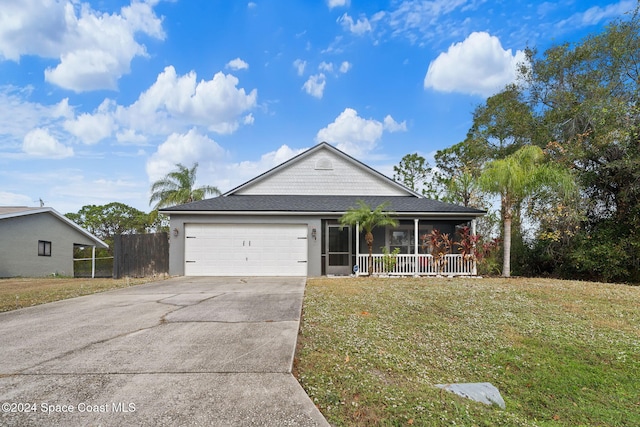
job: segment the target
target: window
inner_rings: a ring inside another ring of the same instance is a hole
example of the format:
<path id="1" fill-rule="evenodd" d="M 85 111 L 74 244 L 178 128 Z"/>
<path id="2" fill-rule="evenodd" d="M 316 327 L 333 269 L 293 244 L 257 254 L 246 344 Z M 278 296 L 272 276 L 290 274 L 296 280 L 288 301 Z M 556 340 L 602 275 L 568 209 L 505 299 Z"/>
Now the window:
<path id="1" fill-rule="evenodd" d="M 414 247 L 414 235 L 413 230 L 408 228 L 402 227 L 404 229 L 392 229 L 389 231 L 390 235 L 390 247 L 389 249 L 391 252 L 397 248 L 399 248 L 401 254 L 406 254 L 413 253 Z"/>
<path id="2" fill-rule="evenodd" d="M 413 254 L 415 251 L 415 224 L 402 223 L 397 227 L 392 229 L 388 229 L 388 235 L 389 251 L 392 252 L 395 248 L 400 248 L 400 254 Z M 428 235 L 433 230 L 433 226 L 420 224 L 418 234 L 418 241 L 417 245 L 419 253 L 429 253 L 431 252 L 428 239 L 424 241 L 422 236 Z M 425 247 L 423 247 L 423 243 L 427 243 Z"/>
<path id="3" fill-rule="evenodd" d="M 45 241 L 39 240 L 38 243 L 38 256 L 51 256 L 51 247 L 52 245 L 50 241 Z"/>

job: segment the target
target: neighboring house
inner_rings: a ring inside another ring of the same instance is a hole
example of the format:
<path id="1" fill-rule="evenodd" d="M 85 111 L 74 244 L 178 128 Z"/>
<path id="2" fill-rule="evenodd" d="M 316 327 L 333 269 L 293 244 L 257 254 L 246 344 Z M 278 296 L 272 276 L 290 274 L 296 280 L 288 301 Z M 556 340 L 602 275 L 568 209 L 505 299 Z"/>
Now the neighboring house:
<path id="1" fill-rule="evenodd" d="M 38 277 L 52 275 L 74 276 L 74 246 L 86 246 L 96 248 L 108 248 L 108 245 L 50 207 L 35 208 L 23 207 L 0 207 L 0 277 Z"/>
<path id="2" fill-rule="evenodd" d="M 338 219 L 360 199 L 374 208 L 384 202 L 389 202 L 389 209 L 400 222 L 397 228 L 374 228 L 374 249 L 378 266 L 383 263 L 382 246 L 391 251 L 400 248 L 392 274 L 474 274 L 475 263 L 466 262 L 457 254 L 447 263 L 449 270 L 434 270 L 426 253 L 422 250 L 420 237 L 436 229 L 453 235 L 459 225 L 475 226 L 475 218 L 484 215 L 484 211 L 441 202 L 426 198 L 385 176 L 327 143 L 320 144 L 218 197 L 164 209 L 160 212 L 170 216 L 170 275 L 213 276 L 302 276 L 345 275 L 357 270 L 358 274 L 366 273 L 368 249 L 363 237 L 351 227 L 340 227 Z"/>

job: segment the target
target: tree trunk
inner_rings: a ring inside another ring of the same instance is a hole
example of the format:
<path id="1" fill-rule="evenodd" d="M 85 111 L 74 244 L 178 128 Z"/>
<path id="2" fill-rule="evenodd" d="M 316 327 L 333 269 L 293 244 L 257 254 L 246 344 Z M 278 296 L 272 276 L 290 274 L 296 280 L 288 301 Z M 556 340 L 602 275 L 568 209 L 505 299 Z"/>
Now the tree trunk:
<path id="1" fill-rule="evenodd" d="M 512 218 L 511 213 L 507 211 L 504 215 L 503 244 L 503 277 L 510 277 L 510 262 L 511 240 L 511 232 Z"/>
<path id="2" fill-rule="evenodd" d="M 367 232 L 365 236 L 365 240 L 368 246 L 368 272 L 370 277 L 373 273 L 373 258 L 372 254 L 373 242 L 373 235 L 371 232 Z"/>

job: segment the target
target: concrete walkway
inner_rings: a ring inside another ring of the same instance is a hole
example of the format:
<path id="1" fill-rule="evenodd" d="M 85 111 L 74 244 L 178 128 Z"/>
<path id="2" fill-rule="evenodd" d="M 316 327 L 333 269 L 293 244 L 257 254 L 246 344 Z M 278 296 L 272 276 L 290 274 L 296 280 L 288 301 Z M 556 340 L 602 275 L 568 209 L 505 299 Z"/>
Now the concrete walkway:
<path id="1" fill-rule="evenodd" d="M 167 280 L 0 314 L 0 425 L 40 426 L 45 425 L 159 426 L 190 425 L 236 426 L 324 426 L 328 424 L 291 373 L 305 283 L 305 278 L 187 278 Z"/>

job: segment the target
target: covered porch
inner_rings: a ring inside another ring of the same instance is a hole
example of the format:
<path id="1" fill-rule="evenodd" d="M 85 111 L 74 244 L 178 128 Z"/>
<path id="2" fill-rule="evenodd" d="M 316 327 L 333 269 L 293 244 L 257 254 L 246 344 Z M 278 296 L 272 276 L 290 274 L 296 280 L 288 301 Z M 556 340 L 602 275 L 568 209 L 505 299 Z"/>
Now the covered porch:
<path id="1" fill-rule="evenodd" d="M 404 219 L 400 218 L 399 225 L 395 227 L 381 227 L 373 230 L 374 238 L 371 272 L 370 272 L 368 249 L 363 232 L 354 232 L 360 227 L 342 227 L 335 223 L 327 223 L 326 228 L 325 257 L 326 267 L 325 274 L 353 274 L 357 276 L 368 275 L 417 276 L 477 276 L 477 265 L 474 257 L 458 253 L 457 245 L 453 244 L 447 253 L 435 253 L 427 242 L 423 247 L 423 236 L 428 235 L 435 230 L 448 234 L 452 241 L 459 241 L 458 232 L 461 227 L 466 226 L 470 228 L 471 234 L 475 234 L 475 219 L 442 219 L 422 218 Z"/>

